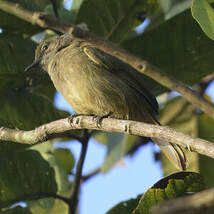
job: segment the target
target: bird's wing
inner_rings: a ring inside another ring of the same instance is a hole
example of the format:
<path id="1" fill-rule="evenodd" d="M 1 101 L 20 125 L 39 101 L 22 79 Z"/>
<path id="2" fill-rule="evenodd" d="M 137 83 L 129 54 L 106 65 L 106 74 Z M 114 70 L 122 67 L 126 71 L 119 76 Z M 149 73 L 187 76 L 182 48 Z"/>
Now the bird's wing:
<path id="1" fill-rule="evenodd" d="M 156 98 L 146 89 L 142 80 L 142 74 L 139 73 L 130 66 L 117 58 L 108 54 L 97 48 L 89 46 L 85 46 L 84 48 L 83 46 L 84 53 L 96 64 L 106 68 L 106 70 L 107 70 L 121 79 L 128 85 L 133 89 L 135 89 L 141 95 L 151 108 L 152 112 L 149 112 L 155 117 L 158 113 L 158 104 Z"/>
<path id="2" fill-rule="evenodd" d="M 99 49 L 89 46 L 85 46 L 83 49 L 85 53 L 94 63 L 103 67 L 114 75 L 121 79 L 131 88 L 138 92 L 142 96 L 144 101 L 148 104 L 149 108 L 148 110 L 153 117 L 154 121 L 159 124 L 155 117 L 158 112 L 158 104 L 155 97 L 147 90 L 143 84 L 142 80 L 142 76 L 135 70 L 127 64 L 123 62 L 117 58 L 110 55 L 104 52 Z M 182 149 L 178 146 L 167 142 L 162 141 L 158 139 L 154 139 L 155 141 L 166 155 L 179 170 L 185 170 L 188 164 L 185 154 Z"/>

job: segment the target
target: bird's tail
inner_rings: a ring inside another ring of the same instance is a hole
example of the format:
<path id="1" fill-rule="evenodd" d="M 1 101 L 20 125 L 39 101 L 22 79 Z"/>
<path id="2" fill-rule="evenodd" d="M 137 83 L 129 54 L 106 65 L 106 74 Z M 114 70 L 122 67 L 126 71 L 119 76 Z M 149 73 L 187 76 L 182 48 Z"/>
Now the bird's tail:
<path id="1" fill-rule="evenodd" d="M 185 170 L 188 166 L 188 162 L 185 154 L 181 147 L 178 145 L 169 143 L 164 141 L 160 139 L 154 138 L 151 139 L 160 147 L 160 148 L 167 157 L 174 165 L 177 169 L 181 170 Z"/>

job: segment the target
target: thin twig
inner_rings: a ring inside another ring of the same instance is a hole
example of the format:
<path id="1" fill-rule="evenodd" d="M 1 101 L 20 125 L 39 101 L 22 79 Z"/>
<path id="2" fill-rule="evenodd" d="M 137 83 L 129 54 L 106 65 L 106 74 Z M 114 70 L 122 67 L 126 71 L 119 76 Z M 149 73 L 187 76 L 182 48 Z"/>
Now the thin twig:
<path id="1" fill-rule="evenodd" d="M 211 74 L 210 74 L 201 79 L 201 80 L 198 84 L 194 85 L 194 87 L 202 97 L 204 93 L 209 85 L 214 79 L 214 73 L 213 73 Z"/>
<path id="2" fill-rule="evenodd" d="M 10 141 L 25 144 L 33 144 L 41 142 L 48 140 L 50 136 L 60 134 L 69 130 L 81 129 L 100 130 L 111 132 L 118 132 L 122 133 L 148 137 L 153 138 L 158 138 L 171 143 L 177 144 L 183 147 L 207 156 L 214 158 L 214 143 L 199 138 L 195 138 L 183 133 L 174 130 L 166 126 L 161 126 L 149 124 L 141 122 L 125 120 L 121 120 L 110 118 L 104 118 L 102 121 L 101 127 L 97 127 L 97 120 L 92 116 L 78 116 L 74 118 L 72 124 L 69 118 L 61 119 L 41 126 L 33 130 L 29 131 L 24 131 L 0 127 L 0 140 L 4 140 L 2 143 L 5 141 Z"/>
<path id="3" fill-rule="evenodd" d="M 68 24 L 54 17 L 44 13 L 40 12 L 31 12 L 17 4 L 3 0 L 0 0 L 0 9 L 10 14 L 12 14 L 26 21 L 39 26 L 43 28 L 48 28 L 60 32 L 64 33 L 68 33 L 75 37 L 83 38 L 87 41 L 91 43 L 96 47 L 112 55 L 117 57 L 126 63 L 129 64 L 138 71 L 148 76 L 161 84 L 165 87 L 178 92 L 182 95 L 191 103 L 198 107 L 203 111 L 210 115 L 214 119 L 214 104 L 208 101 L 194 90 L 188 86 L 174 78 L 167 73 L 164 73 L 154 66 L 147 61 L 143 60 L 135 55 L 131 54 L 115 45 L 84 30 L 72 24 Z"/>
<path id="4" fill-rule="evenodd" d="M 193 195 L 180 198 L 168 201 L 166 201 L 162 202 L 152 209 L 151 212 L 153 214 L 198 214 L 207 213 L 208 210 L 210 214 L 211 213 L 214 213 L 214 188 L 211 188 L 198 193 L 193 194 Z"/>
<path id="5" fill-rule="evenodd" d="M 81 181 L 84 182 L 88 181 L 90 179 L 96 175 L 100 173 L 100 168 L 98 168 L 94 170 L 88 174 L 83 176 L 82 177 Z"/>
<path id="6" fill-rule="evenodd" d="M 88 144 L 88 140 L 89 142 L 90 135 L 89 135 L 87 130 L 85 130 L 84 137 L 82 141 L 82 145 L 81 150 L 80 157 L 78 161 L 77 168 L 74 181 L 72 187 L 72 191 L 70 199 L 69 212 L 69 214 L 74 214 L 76 213 L 76 209 L 78 204 L 78 195 L 81 182 L 82 175 L 82 171 L 84 162 L 86 155 Z"/>
<path id="7" fill-rule="evenodd" d="M 99 166 L 98 168 L 92 171 L 86 175 L 83 175 L 81 179 L 81 182 L 83 182 L 87 181 L 93 177 L 94 176 L 100 173 L 101 171 Z M 73 172 L 68 173 L 73 176 L 75 176 L 75 173 Z"/>

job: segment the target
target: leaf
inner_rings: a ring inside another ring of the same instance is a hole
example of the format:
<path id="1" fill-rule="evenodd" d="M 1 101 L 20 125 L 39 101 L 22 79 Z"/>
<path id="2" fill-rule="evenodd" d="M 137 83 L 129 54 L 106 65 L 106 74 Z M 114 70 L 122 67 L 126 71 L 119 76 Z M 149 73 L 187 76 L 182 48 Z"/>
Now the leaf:
<path id="1" fill-rule="evenodd" d="M 28 151 L 23 151 L 11 152 L 9 156 L 7 155 L 1 156 L 0 161 L 0 207 L 5 207 L 15 202 L 19 201 L 23 201 L 27 199 L 34 198 L 35 196 L 40 197 L 44 197 L 44 195 L 55 194 L 57 190 L 57 186 L 55 180 L 55 173 L 53 169 L 41 156 L 39 152 L 30 150 Z"/>
<path id="2" fill-rule="evenodd" d="M 30 130 L 35 128 L 40 125 L 68 116 L 68 113 L 56 109 L 53 105 L 47 98 L 43 97 L 25 91 L 23 92 L 9 92 L 5 94 L 0 95 L 1 102 L 0 115 L 0 126 L 11 128 L 17 128 L 23 130 Z M 7 152 L 12 151 L 19 149 L 23 149 L 30 146 L 22 144 L 10 142 L 0 141 L 0 154 Z"/>
<path id="3" fill-rule="evenodd" d="M 58 14 L 59 18 L 66 22 L 71 23 L 75 22 L 74 21 L 74 17 L 73 13 L 72 13 L 64 8 L 62 7 L 60 8 L 58 8 Z M 48 5 L 45 9 L 45 13 L 46 12 L 54 16 L 55 16 L 54 11 L 52 5 Z"/>
<path id="4" fill-rule="evenodd" d="M 149 13 L 155 10 L 158 6 L 158 1 L 154 0 L 150 1 L 146 1 L 140 0 L 141 1 L 133 0 L 134 1 L 126 0 L 107 0 L 109 1 L 103 0 L 83 0 L 81 1 L 77 0 L 73 0 L 72 11 L 76 16 L 76 23 L 86 23 L 89 30 L 100 36 L 104 37 L 109 40 L 116 42 L 120 42 L 132 31 L 133 31 L 135 27 L 141 23 L 138 19 L 139 13 Z"/>
<path id="5" fill-rule="evenodd" d="M 211 39 L 214 40 L 214 11 L 210 4 L 209 4 L 207 0 L 193 0 L 192 3 L 191 9 L 192 15 L 199 24 L 202 29 L 207 36 Z"/>
<path id="6" fill-rule="evenodd" d="M 2 33 L 1 35 L 0 33 L 0 90 L 4 89 L 8 90 L 13 88 L 14 89 L 23 87 L 26 85 L 26 81 L 24 73 L 24 69 L 33 58 L 33 52 L 36 46 L 35 45 L 30 39 L 25 38 L 25 40 L 22 36 L 18 36 L 13 34 Z"/>
<path id="7" fill-rule="evenodd" d="M 135 199 L 131 199 L 126 201 L 124 201 L 118 204 L 108 211 L 106 214 L 131 214 L 134 209 L 135 209 L 138 204 L 140 197 L 140 196 Z"/>
<path id="8" fill-rule="evenodd" d="M 71 172 L 74 166 L 75 160 L 74 162 L 74 157 L 71 152 L 70 150 L 62 148 L 58 148 L 56 149 L 55 149 L 53 154 L 56 160 L 57 165 L 60 167 L 64 168 L 68 175 Z"/>
<path id="9" fill-rule="evenodd" d="M 162 10 L 164 13 L 164 19 L 167 20 L 179 14 L 180 13 L 181 13 L 187 9 L 189 9 L 191 2 L 191 0 L 179 0 L 181 1 L 173 0 L 160 0 L 160 5 L 162 9 Z"/>
<path id="10" fill-rule="evenodd" d="M 74 157 L 70 150 L 66 149 L 54 149 L 52 143 L 47 143 L 43 144 L 36 145 L 30 148 L 31 149 L 35 150 L 40 152 L 42 156 L 50 165 L 54 170 L 55 172 L 55 179 L 57 183 L 57 192 L 61 194 L 62 195 L 67 196 L 67 192 L 69 194 L 70 189 L 71 191 L 71 183 L 68 179 L 69 174 L 72 170 L 74 166 Z"/>
<path id="11" fill-rule="evenodd" d="M 155 13 L 151 14 L 149 18 L 150 22 L 148 26 L 145 30 L 147 31 L 152 29 L 156 27 L 166 21 L 167 21 L 177 15 L 178 15 L 186 10 L 190 7 L 192 0 L 178 0 L 180 1 L 174 0 L 159 0 L 160 9 Z"/>
<path id="12" fill-rule="evenodd" d="M 198 192 L 204 189 L 204 185 L 203 180 L 200 174 L 193 172 L 179 172 L 166 177 L 162 179 L 155 184 L 142 196 L 140 200 L 138 205 L 134 211 L 133 214 L 148 214 L 150 209 L 154 206 L 161 201 L 166 200 L 172 199 L 183 196 L 188 195 L 188 193 L 193 193 Z"/>
<path id="13" fill-rule="evenodd" d="M 131 39 L 124 41 L 122 45 L 123 47 L 132 53 L 137 55 L 153 64 L 171 76 L 179 80 L 188 84 L 193 84 L 199 81 L 203 77 L 211 73 L 212 73 L 213 65 L 214 43 L 210 39 L 206 37 L 192 17 L 189 9 L 154 29 Z M 158 84 L 150 79 L 145 77 L 145 81 L 156 95 L 162 93 L 164 90 L 163 86 L 158 85 Z"/>
<path id="14" fill-rule="evenodd" d="M 66 149 L 57 149 L 55 151 L 51 143 L 46 142 L 45 144 L 39 144 L 30 148 L 29 150 L 10 151 L 10 157 L 7 154 L 1 155 L 0 162 L 0 207 L 5 207 L 19 201 L 23 201 L 27 200 L 27 203 L 32 210 L 42 209 L 43 210 L 57 212 L 59 209 L 64 211 L 68 209 L 64 202 L 48 198 L 53 196 L 57 193 L 66 196 L 70 195 L 71 187 L 71 183 L 68 179 L 69 170 L 72 170 L 74 163 L 74 158 L 71 152 Z M 29 200 L 36 198 L 38 199 L 46 197 L 42 200 L 37 200 L 29 202 Z"/>
<path id="15" fill-rule="evenodd" d="M 113 167 L 116 163 L 120 161 L 123 155 L 123 146 L 122 144 L 124 136 L 122 134 L 118 134 L 110 133 L 111 134 L 107 134 L 108 139 L 107 144 L 107 154 L 103 163 L 101 167 L 101 172 L 104 173 L 105 173 Z"/>
<path id="16" fill-rule="evenodd" d="M 51 102 L 43 97 L 26 92 L 18 93 L 20 92 L 9 92 L 8 94 L 4 94 L 0 96 L 1 101 L 2 103 L 0 111 L 0 119 L 6 122 L 10 123 L 10 127 L 15 127 L 24 130 L 29 130 L 34 128 L 45 123 L 51 122 L 51 121 L 59 119 L 63 117 L 68 116 L 68 114 L 62 111 L 56 109 Z"/>
<path id="17" fill-rule="evenodd" d="M 199 133 L 199 137 L 200 137 L 209 141 L 214 142 L 214 134 L 213 130 L 214 126 L 214 122 L 213 118 L 212 118 L 206 114 L 201 114 L 199 118 L 198 125 Z"/>
<path id="18" fill-rule="evenodd" d="M 54 214 L 68 214 L 69 208 L 67 204 L 60 200 L 56 200 L 51 198 L 47 199 L 42 199 L 34 201 L 28 203 L 28 206 L 32 214 L 45 214 L 49 213 Z"/>
<path id="19" fill-rule="evenodd" d="M 126 135 L 118 133 L 114 133 L 98 132 L 95 136 L 95 140 L 102 143 L 107 145 L 107 153 L 104 161 L 101 167 L 101 171 L 104 173 L 105 173 L 111 169 L 114 165 L 120 161 L 122 157 L 123 157 L 128 153 L 135 143 L 137 138 L 136 136 Z"/>
<path id="20" fill-rule="evenodd" d="M 212 118 L 205 114 L 203 114 L 199 117 L 198 124 L 199 137 L 203 139 L 210 140 L 208 141 L 214 142 L 214 135 L 213 131 L 214 127 L 214 121 Z M 199 167 L 200 173 L 204 176 L 204 180 L 206 184 L 207 187 L 213 187 L 214 183 L 214 172 L 210 166 L 212 166 L 214 163 L 214 159 L 210 158 L 209 157 L 200 155 L 199 158 Z"/>
<path id="21" fill-rule="evenodd" d="M 16 207 L 5 210 L 6 211 L 1 211 L 1 214 L 32 214 L 28 208 L 19 206 L 16 206 Z"/>
<path id="22" fill-rule="evenodd" d="M 74 166 L 74 158 L 72 153 L 67 149 L 60 149 L 62 148 L 55 149 L 53 148 L 52 143 L 47 143 L 38 145 L 30 148 L 32 149 L 40 152 L 42 156 L 50 165 L 54 170 L 55 172 L 55 178 L 57 185 L 57 193 L 61 195 L 66 197 L 70 196 L 70 194 L 72 183 L 68 181 L 68 176 L 69 174 L 72 170 Z M 44 198 L 46 199 L 41 199 L 27 202 L 28 206 L 31 211 L 31 212 L 36 214 L 38 213 L 43 214 L 50 213 L 54 214 L 63 213 L 67 214 L 68 212 L 68 206 L 63 201 L 54 199 L 52 198 Z"/>

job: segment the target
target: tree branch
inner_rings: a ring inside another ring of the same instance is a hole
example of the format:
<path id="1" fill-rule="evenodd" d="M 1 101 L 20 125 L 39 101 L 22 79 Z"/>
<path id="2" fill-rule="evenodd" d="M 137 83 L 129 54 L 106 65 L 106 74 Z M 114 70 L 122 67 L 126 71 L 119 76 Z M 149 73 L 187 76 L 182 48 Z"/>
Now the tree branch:
<path id="1" fill-rule="evenodd" d="M 193 195 L 180 198 L 168 201 L 166 201 L 162 202 L 152 209 L 151 212 L 153 214 L 196 214 L 207 213 L 208 210 L 210 213 L 214 213 L 214 188 L 211 188 L 198 193 L 193 194 Z"/>
<path id="2" fill-rule="evenodd" d="M 195 138 L 190 136 L 174 130 L 166 126 L 160 126 L 156 125 L 148 124 L 141 122 L 108 118 L 102 120 L 101 128 L 97 127 L 97 120 L 92 116 L 78 116 L 73 119 L 71 124 L 69 118 L 61 119 L 41 126 L 33 130 L 29 131 L 25 131 L 12 129 L 1 127 L 0 130 L 0 140 L 9 141 L 25 144 L 33 144 L 42 142 L 46 141 L 54 135 L 60 134 L 69 130 L 82 129 L 102 130 L 109 132 L 118 132 L 122 133 L 148 137 L 153 138 L 158 138 L 181 146 L 188 149 L 210 157 L 214 158 L 214 143 L 199 138 Z"/>
<path id="3" fill-rule="evenodd" d="M 56 0 L 50 0 L 52 4 L 53 9 L 54 11 L 55 17 L 58 17 L 58 11 L 57 4 Z"/>
<path id="4" fill-rule="evenodd" d="M 90 179 L 101 172 L 100 167 L 92 171 L 88 174 L 83 176 L 82 177 L 81 181 L 84 182 L 88 181 Z"/>
<path id="5" fill-rule="evenodd" d="M 6 12 L 16 16 L 32 24 L 36 24 L 43 28 L 47 28 L 64 33 L 68 33 L 74 36 L 74 37 L 83 38 L 94 45 L 96 47 L 112 55 L 117 57 L 133 67 L 138 71 L 148 76 L 161 84 L 165 87 L 178 92 L 182 95 L 191 103 L 198 107 L 203 111 L 210 115 L 214 119 L 214 104 L 209 102 L 194 90 L 189 87 L 183 83 L 177 80 L 168 74 L 162 72 L 156 67 L 152 65 L 148 62 L 139 58 L 132 54 L 131 54 L 115 45 L 86 31 L 81 29 L 73 24 L 68 24 L 50 15 L 40 12 L 32 12 L 27 10 L 23 8 L 19 5 L 14 3 L 3 0 L 0 0 L 0 9 Z"/>
<path id="6" fill-rule="evenodd" d="M 70 203 L 69 208 L 70 206 L 69 213 L 70 214 L 75 214 L 76 212 L 76 208 L 78 204 L 78 194 L 81 182 L 82 175 L 82 171 L 84 162 L 86 155 L 88 144 L 89 139 L 90 137 L 90 133 L 89 135 L 88 130 L 85 130 L 84 137 L 82 141 L 82 146 L 79 160 L 78 160 L 76 173 L 72 188 L 72 191 L 70 199 Z"/>

